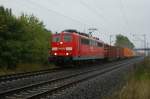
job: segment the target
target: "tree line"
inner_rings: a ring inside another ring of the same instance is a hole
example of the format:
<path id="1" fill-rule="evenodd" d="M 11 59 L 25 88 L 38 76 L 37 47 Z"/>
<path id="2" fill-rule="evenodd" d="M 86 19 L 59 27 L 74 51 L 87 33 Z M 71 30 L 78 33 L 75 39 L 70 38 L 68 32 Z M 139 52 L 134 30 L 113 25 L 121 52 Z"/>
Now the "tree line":
<path id="1" fill-rule="evenodd" d="M 4 67 L 12 68 L 16 66 L 17 64 L 22 63 L 41 63 L 43 64 L 47 62 L 49 46 L 49 40 L 51 36 L 51 32 L 46 29 L 42 21 L 41 21 L 36 17 L 34 15 L 30 15 L 22 14 L 21 16 L 17 17 L 13 15 L 11 9 L 5 8 L 1 6 L 0 7 L 0 67 L 6 66 Z"/>
<path id="2" fill-rule="evenodd" d="M 133 43 L 128 39 L 129 38 L 120 34 L 116 36 L 116 40 L 115 45 L 121 47 L 125 47 L 133 49 L 135 47 Z"/>

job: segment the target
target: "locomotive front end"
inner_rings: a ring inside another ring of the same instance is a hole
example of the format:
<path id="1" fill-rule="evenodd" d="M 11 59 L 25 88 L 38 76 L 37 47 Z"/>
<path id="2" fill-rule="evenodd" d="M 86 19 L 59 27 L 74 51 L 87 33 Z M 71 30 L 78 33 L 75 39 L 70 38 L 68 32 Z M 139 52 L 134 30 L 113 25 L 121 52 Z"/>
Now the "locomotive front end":
<path id="1" fill-rule="evenodd" d="M 50 53 L 49 61 L 53 62 L 58 64 L 59 62 L 60 64 L 63 63 L 68 62 L 72 60 L 73 50 L 73 38 L 72 34 L 68 33 L 65 33 L 64 32 L 57 34 L 53 34 L 52 37 L 51 47 L 52 46 Z"/>

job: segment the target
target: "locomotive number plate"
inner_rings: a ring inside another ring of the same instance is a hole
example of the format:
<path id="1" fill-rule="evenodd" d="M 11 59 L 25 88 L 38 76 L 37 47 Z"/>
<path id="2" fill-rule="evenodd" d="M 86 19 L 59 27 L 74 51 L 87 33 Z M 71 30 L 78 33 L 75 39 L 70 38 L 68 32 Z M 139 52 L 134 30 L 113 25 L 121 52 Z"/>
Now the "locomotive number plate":
<path id="1" fill-rule="evenodd" d="M 58 50 L 65 50 L 65 48 L 63 47 L 59 47 Z"/>

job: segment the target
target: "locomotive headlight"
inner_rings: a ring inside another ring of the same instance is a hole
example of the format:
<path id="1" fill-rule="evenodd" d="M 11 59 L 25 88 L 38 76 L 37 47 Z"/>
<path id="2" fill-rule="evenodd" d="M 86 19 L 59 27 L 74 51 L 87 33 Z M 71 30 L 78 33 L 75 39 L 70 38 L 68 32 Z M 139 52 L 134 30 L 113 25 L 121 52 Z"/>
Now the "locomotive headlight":
<path id="1" fill-rule="evenodd" d="M 56 47 L 52 47 L 52 51 L 55 51 L 59 49 Z"/>
<path id="2" fill-rule="evenodd" d="M 69 55 L 69 53 L 66 53 L 66 55 Z"/>
<path id="3" fill-rule="evenodd" d="M 60 42 L 60 44 L 63 44 L 63 42 Z"/>
<path id="4" fill-rule="evenodd" d="M 58 53 L 54 53 L 55 57 L 57 54 Z"/>
<path id="5" fill-rule="evenodd" d="M 67 52 L 68 51 L 71 51 L 72 49 L 72 47 L 66 47 Z"/>

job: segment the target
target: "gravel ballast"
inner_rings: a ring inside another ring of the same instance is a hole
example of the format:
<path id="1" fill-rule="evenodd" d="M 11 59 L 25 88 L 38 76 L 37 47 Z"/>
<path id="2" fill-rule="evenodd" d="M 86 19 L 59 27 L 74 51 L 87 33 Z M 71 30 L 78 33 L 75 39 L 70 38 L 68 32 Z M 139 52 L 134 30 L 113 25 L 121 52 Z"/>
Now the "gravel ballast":
<path id="1" fill-rule="evenodd" d="M 135 66 L 131 65 L 127 65 L 125 66 L 124 66 L 120 68 L 104 74 L 93 78 L 89 80 L 78 84 L 73 86 L 74 87 L 64 90 L 61 91 L 63 92 L 55 94 L 53 96 L 49 96 L 45 98 L 54 99 L 102 99 L 102 97 L 110 95 L 124 84 L 126 79 L 125 79 L 128 74 L 133 68 Z"/>

